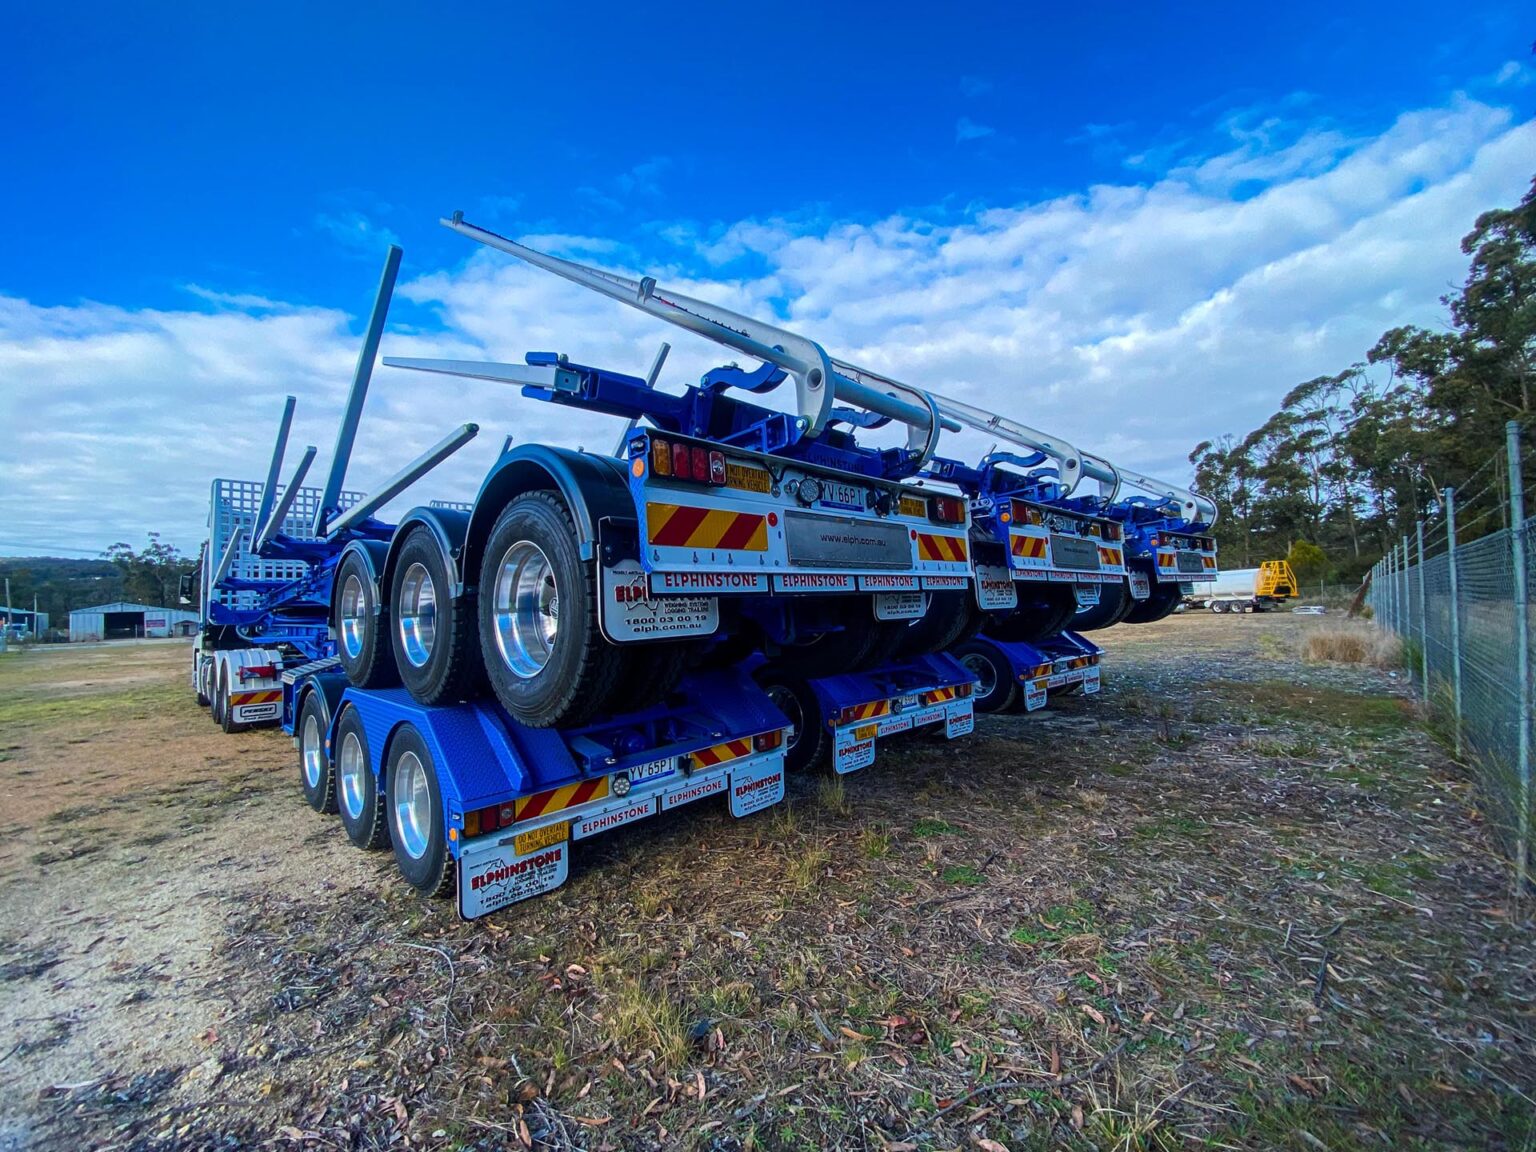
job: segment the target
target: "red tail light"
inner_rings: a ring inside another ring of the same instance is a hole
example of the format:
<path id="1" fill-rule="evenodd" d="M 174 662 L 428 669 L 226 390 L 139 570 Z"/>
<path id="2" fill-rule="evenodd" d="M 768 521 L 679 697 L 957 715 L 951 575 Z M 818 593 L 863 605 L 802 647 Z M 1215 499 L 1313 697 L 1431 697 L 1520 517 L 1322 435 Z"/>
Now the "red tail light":
<path id="1" fill-rule="evenodd" d="M 515 821 L 515 806 L 509 803 L 487 807 L 467 813 L 464 819 L 466 838 L 491 832 L 510 825 Z"/>
<path id="2" fill-rule="evenodd" d="M 957 698 L 964 698 L 972 696 L 974 684 L 970 683 L 965 683 L 960 685 L 956 686 L 955 690 Z"/>
<path id="3" fill-rule="evenodd" d="M 951 524 L 965 523 L 966 511 L 965 501 L 958 497 L 948 496 L 931 496 L 929 500 L 929 516 L 936 522 Z"/>
<path id="4" fill-rule="evenodd" d="M 727 460 L 723 452 L 705 447 L 672 442 L 652 436 L 650 452 L 651 470 L 654 475 L 682 481 L 718 486 L 725 485 L 727 477 Z"/>
<path id="5" fill-rule="evenodd" d="M 761 752 L 779 748 L 783 741 L 783 731 L 777 729 L 758 734 L 754 738 L 754 746 L 756 751 Z"/>

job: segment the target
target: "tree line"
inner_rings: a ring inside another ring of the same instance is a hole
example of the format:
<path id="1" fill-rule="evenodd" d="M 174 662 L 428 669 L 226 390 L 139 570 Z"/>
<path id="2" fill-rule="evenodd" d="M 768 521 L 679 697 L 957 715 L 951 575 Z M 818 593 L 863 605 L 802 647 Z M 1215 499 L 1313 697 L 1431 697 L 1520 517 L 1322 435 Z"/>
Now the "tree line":
<path id="1" fill-rule="evenodd" d="M 1440 511 L 1440 491 L 1486 475 L 1498 490 L 1499 470 L 1479 471 L 1504 446 L 1506 421 L 1522 421 L 1522 455 L 1530 457 L 1533 368 L 1536 351 L 1536 185 L 1535 181 L 1516 207 L 1483 212 L 1460 244 L 1471 263 L 1462 287 L 1443 297 L 1451 323 L 1445 332 L 1404 325 L 1386 331 L 1361 361 L 1294 386 L 1268 421 L 1244 436 L 1226 435 L 1199 443 L 1190 455 L 1198 489 L 1216 499 L 1223 513 L 1215 530 L 1225 567 L 1240 568 L 1291 555 L 1309 558 L 1312 578 L 1356 582 L 1391 546 L 1414 533 L 1415 521 Z M 1470 524 L 1464 540 L 1502 526 L 1497 515 Z M 1322 550 L 1317 560 L 1302 544 Z"/>
<path id="2" fill-rule="evenodd" d="M 160 533 L 150 532 L 142 549 L 121 541 L 110 546 L 100 559 L 77 559 L 42 556 L 0 559 L 0 579 L 9 579 L 12 606 L 19 610 L 32 610 L 35 598 L 36 609 L 49 615 L 51 628 L 67 629 L 69 611 L 119 601 L 174 608 L 187 607 L 179 603 L 179 577 L 196 562 L 160 539 Z"/>

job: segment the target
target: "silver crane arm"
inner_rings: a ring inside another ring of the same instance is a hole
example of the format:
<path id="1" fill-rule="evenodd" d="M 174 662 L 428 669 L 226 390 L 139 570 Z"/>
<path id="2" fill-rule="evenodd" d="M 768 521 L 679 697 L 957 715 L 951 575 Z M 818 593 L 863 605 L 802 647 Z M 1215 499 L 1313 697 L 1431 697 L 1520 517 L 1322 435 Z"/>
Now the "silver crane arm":
<path id="1" fill-rule="evenodd" d="M 908 427 L 908 446 L 926 462 L 936 448 L 939 432 L 945 423 L 928 393 L 833 360 L 819 344 L 787 330 L 660 287 L 652 276 L 636 280 L 543 253 L 464 221 L 461 212 L 441 222 L 451 230 L 715 342 L 787 371 L 795 383 L 799 415 L 809 436 L 821 435 L 832 417 L 834 402 L 839 400 L 901 422 Z"/>
<path id="2" fill-rule="evenodd" d="M 1179 505 L 1182 519 L 1214 526 L 1219 511 L 1213 501 L 1189 489 L 1167 483 L 1119 466 L 1093 454 L 1084 452 L 1065 441 L 983 409 L 934 394 L 941 414 L 955 418 L 973 429 L 1043 453 L 1057 461 L 1063 488 L 1070 493 L 1086 477 L 1100 482 L 1102 496 L 1111 502 L 1117 499 L 1122 487 L 1127 483 L 1150 494 L 1175 500 Z"/>

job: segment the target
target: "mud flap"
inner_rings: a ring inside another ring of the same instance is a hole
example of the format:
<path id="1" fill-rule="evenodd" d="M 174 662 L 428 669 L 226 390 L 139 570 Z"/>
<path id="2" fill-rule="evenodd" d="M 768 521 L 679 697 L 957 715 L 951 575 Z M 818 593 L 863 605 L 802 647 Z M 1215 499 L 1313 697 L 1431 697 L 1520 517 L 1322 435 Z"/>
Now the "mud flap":
<path id="1" fill-rule="evenodd" d="M 1023 698 L 1026 712 L 1032 712 L 1044 707 L 1047 702 L 1047 694 L 1048 678 L 1039 679 L 1026 681 L 1023 686 Z"/>
<path id="2" fill-rule="evenodd" d="M 1148 576 L 1141 572 L 1133 571 L 1128 574 L 1129 586 L 1132 598 L 1139 601 L 1148 599 L 1150 595 L 1150 581 Z"/>
<path id="3" fill-rule="evenodd" d="M 782 757 L 774 757 L 748 765 L 731 772 L 730 806 L 733 817 L 742 818 L 778 803 L 784 797 L 785 777 Z"/>
<path id="4" fill-rule="evenodd" d="M 1100 588 L 1098 584 L 1076 583 L 1073 588 L 1079 610 L 1080 609 L 1096 606 L 1100 600 Z"/>
<path id="5" fill-rule="evenodd" d="M 1101 685 L 1099 667 L 1095 665 L 1087 668 L 1083 681 L 1083 693 L 1088 694 L 1099 693 Z"/>
<path id="6" fill-rule="evenodd" d="M 713 596 L 651 596 L 648 576 L 637 560 L 622 560 L 611 566 L 599 567 L 599 619 L 603 633 L 611 642 L 618 643 L 710 635 L 719 630 L 719 600 Z"/>
<path id="7" fill-rule="evenodd" d="M 947 739 L 952 739 L 969 734 L 974 730 L 974 708 L 971 700 L 968 698 L 950 703 L 945 718 L 945 734 Z"/>
<path id="8" fill-rule="evenodd" d="M 926 593 L 915 591 L 878 593 L 873 597 L 875 618 L 882 621 L 908 620 L 919 619 L 927 612 L 930 596 Z"/>
<path id="9" fill-rule="evenodd" d="M 978 607 L 985 611 L 1006 611 L 1015 609 L 1018 604 L 1018 595 L 1011 573 L 1006 565 L 991 565 L 978 562 L 975 566 L 975 584 Z"/>
<path id="10" fill-rule="evenodd" d="M 506 844 L 491 843 L 483 847 L 466 845 L 457 869 L 458 913 L 465 920 L 477 918 L 561 886 L 568 876 L 570 841 L 563 841 L 520 856 L 514 853 L 509 837 Z"/>
<path id="11" fill-rule="evenodd" d="M 859 726 L 851 726 L 839 729 L 835 732 L 833 762 L 835 773 L 846 774 L 869 766 L 875 760 L 875 744 L 878 727 L 875 723 Z"/>

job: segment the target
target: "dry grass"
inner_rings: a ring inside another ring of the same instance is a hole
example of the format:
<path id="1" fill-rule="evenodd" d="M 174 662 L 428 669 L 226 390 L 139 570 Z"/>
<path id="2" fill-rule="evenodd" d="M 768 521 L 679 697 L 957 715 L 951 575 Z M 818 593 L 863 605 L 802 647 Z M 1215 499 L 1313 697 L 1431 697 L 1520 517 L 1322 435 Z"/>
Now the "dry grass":
<path id="1" fill-rule="evenodd" d="M 1399 668 L 1403 662 L 1403 648 L 1400 640 L 1384 630 L 1371 625 L 1353 622 L 1325 624 L 1308 633 L 1302 644 L 1303 658 L 1308 662 L 1358 664 L 1385 670 Z"/>

